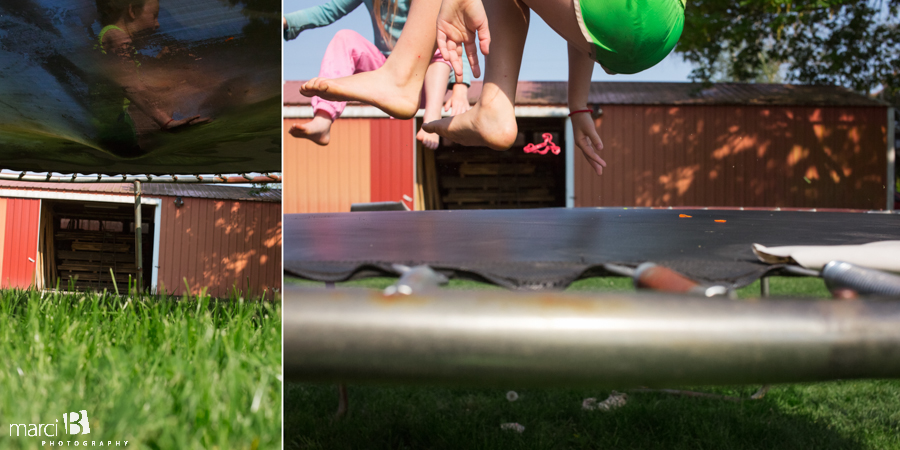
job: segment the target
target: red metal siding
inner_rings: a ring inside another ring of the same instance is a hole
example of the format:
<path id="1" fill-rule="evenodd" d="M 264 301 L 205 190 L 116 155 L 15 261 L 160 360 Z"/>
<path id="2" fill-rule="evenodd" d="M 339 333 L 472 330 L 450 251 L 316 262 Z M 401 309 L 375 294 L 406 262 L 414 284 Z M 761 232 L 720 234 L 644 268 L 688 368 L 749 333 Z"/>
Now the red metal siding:
<path id="1" fill-rule="evenodd" d="M 3 272 L 4 250 L 5 244 L 6 218 L 7 198 L 0 198 L 0 277 L 2 277 Z M 0 280 L 0 286 L 2 286 L 2 280 Z"/>
<path id="2" fill-rule="evenodd" d="M 158 287 L 172 294 L 179 295 L 185 292 L 185 279 L 193 294 L 199 292 L 202 287 L 208 287 L 208 294 L 219 297 L 229 297 L 233 286 L 245 295 L 258 296 L 265 290 L 271 295 L 272 290 L 281 286 L 281 204 L 268 202 L 246 202 L 183 198 L 184 206 L 174 206 L 174 197 L 160 197 L 162 201 L 158 283 Z"/>
<path id="3" fill-rule="evenodd" d="M 412 209 L 414 205 L 412 201 L 405 201 L 402 197 L 414 198 L 414 120 L 372 119 L 370 124 L 371 134 L 371 202 L 390 201 L 404 201 Z"/>
<path id="4" fill-rule="evenodd" d="M 326 146 L 320 146 L 305 139 L 297 139 L 287 133 L 292 125 L 304 123 L 309 119 L 285 119 L 283 123 L 284 131 L 283 169 L 284 213 L 341 212 L 349 212 L 351 203 L 364 203 L 370 201 L 370 119 L 340 119 L 334 122 L 331 131 L 331 142 Z"/>
<path id="5" fill-rule="evenodd" d="M 600 155 L 609 163 L 602 177 L 595 176 L 580 154 L 575 157 L 575 206 L 714 206 L 882 209 L 886 203 L 884 184 L 886 168 L 886 108 L 864 107 L 679 106 L 612 105 L 603 107 L 604 113 L 597 123 L 604 148 Z"/>
<path id="6" fill-rule="evenodd" d="M 11 198 L 6 200 L 6 216 L 4 237 L 2 273 L 0 280 L 0 288 L 27 288 L 33 284 L 36 265 L 40 209 L 40 200 Z"/>

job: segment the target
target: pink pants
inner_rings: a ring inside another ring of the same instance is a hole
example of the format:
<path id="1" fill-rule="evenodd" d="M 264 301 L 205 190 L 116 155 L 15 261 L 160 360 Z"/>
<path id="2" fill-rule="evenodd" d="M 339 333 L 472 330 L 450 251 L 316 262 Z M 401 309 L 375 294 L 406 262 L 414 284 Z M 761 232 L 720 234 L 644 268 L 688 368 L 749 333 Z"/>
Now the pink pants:
<path id="1" fill-rule="evenodd" d="M 384 64 L 386 58 L 375 45 L 353 30 L 340 30 L 329 44 L 323 58 L 319 74 L 319 78 L 336 78 L 348 76 L 358 73 L 376 70 Z M 324 100 L 318 97 L 313 97 L 311 101 L 314 111 L 321 111 L 330 115 L 333 121 L 342 114 L 347 102 L 335 102 Z M 430 63 L 443 62 L 449 65 L 440 55 L 440 51 L 436 51 Z"/>

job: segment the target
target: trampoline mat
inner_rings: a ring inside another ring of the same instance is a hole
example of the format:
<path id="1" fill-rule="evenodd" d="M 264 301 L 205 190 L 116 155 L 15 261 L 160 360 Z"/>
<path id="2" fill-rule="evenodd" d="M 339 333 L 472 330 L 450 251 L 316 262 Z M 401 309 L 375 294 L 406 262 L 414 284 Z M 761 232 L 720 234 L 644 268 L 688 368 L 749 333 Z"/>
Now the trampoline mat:
<path id="1" fill-rule="evenodd" d="M 0 3 L 0 168 L 19 171 L 120 174 L 169 174 L 232 173 L 281 171 L 281 23 L 280 0 L 159 0 L 159 27 L 132 33 L 131 46 L 123 45 L 120 55 L 100 47 L 98 38 L 108 19 L 102 19 L 98 4 L 130 4 L 108 0 L 5 0 Z M 166 132 L 160 128 L 197 115 L 213 120 L 209 123 L 179 127 L 177 132 Z"/>
<path id="2" fill-rule="evenodd" d="M 650 261 L 670 268 L 698 281 L 741 287 L 782 266 L 763 265 L 752 253 L 750 244 L 759 243 L 767 246 L 860 244 L 874 241 L 900 239 L 900 214 L 780 211 L 612 209 L 563 209 L 379 212 L 286 215 L 284 222 L 284 267 L 287 274 L 313 280 L 329 282 L 396 273 L 391 264 L 424 265 L 458 277 L 484 280 L 511 289 L 561 289 L 580 278 L 609 274 L 600 266 L 609 263 L 631 266 Z"/>

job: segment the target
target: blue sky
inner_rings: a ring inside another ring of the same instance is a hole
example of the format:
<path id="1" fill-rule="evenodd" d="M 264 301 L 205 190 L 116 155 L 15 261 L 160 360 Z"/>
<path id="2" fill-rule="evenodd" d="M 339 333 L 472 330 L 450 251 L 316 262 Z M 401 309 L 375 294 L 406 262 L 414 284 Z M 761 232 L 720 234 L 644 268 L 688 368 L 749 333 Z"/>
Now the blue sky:
<path id="1" fill-rule="evenodd" d="M 373 33 L 367 10 L 363 4 L 355 10 L 331 26 L 302 32 L 295 40 L 284 43 L 284 80 L 303 80 L 317 76 L 321 60 L 328 44 L 336 32 L 342 29 L 353 29 L 371 41 Z M 532 20 L 523 58 L 520 80 L 526 81 L 564 81 L 567 77 L 566 43 L 536 15 L 532 13 Z M 592 78 L 596 81 L 654 81 L 687 82 L 692 67 L 677 55 L 672 54 L 656 66 L 639 74 L 610 76 L 596 65 Z M 289 12 L 325 3 L 325 0 L 284 0 L 284 11 Z"/>

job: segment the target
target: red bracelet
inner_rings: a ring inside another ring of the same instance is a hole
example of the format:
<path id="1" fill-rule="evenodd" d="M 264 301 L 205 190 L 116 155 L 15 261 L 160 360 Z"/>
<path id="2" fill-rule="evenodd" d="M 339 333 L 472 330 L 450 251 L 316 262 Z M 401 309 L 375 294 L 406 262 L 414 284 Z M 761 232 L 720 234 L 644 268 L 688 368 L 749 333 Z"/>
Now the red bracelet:
<path id="1" fill-rule="evenodd" d="M 593 113 L 593 110 L 591 109 L 582 109 L 584 110 L 579 110 L 570 112 L 568 115 L 570 117 L 575 114 L 580 113 Z"/>
<path id="2" fill-rule="evenodd" d="M 174 121 L 174 118 L 170 118 L 170 120 L 164 124 L 163 128 L 162 128 L 163 130 L 168 129 L 168 125 L 173 121 Z"/>

